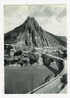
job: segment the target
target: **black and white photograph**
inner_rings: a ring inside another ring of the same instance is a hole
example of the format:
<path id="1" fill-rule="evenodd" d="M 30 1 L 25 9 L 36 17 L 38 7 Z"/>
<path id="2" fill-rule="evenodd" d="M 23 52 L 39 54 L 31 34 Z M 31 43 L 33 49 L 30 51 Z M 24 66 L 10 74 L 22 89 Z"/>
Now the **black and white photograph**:
<path id="1" fill-rule="evenodd" d="M 7 94 L 66 94 L 67 92 L 67 48 L 67 6 L 64 4 L 38 4 L 24 5 L 26 4 L 20 5 L 7 4 L 5 5 L 4 6 L 4 93 Z"/>

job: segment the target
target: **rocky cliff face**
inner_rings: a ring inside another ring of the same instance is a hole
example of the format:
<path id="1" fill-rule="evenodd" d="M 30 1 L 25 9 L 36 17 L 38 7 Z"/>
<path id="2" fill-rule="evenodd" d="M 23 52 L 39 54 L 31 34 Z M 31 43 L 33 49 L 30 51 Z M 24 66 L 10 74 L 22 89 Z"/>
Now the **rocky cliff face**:
<path id="1" fill-rule="evenodd" d="M 19 48 L 19 46 L 23 46 L 24 48 L 24 46 L 35 47 L 48 47 L 46 46 L 51 47 L 57 47 L 62 45 L 63 46 L 66 44 L 54 35 L 49 32 L 43 30 L 41 27 L 33 17 L 28 17 L 23 24 L 17 27 L 11 31 L 5 34 L 4 39 L 4 43 L 7 44 L 14 44 L 15 43 Z"/>

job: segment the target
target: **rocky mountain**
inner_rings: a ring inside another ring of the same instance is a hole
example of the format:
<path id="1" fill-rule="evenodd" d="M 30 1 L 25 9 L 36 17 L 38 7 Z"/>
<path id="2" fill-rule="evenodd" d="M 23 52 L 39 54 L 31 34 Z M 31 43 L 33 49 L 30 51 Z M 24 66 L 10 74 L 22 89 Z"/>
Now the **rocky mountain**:
<path id="1" fill-rule="evenodd" d="M 42 29 L 42 28 L 35 19 L 36 18 L 30 17 L 28 17 L 23 24 L 17 27 L 9 32 L 5 33 L 4 38 L 4 44 L 16 44 L 19 48 L 19 45 L 25 47 L 23 46 L 36 47 L 55 47 L 62 46 L 66 46 L 66 42 L 62 40 L 60 40 L 62 39 L 58 37 L 49 32 Z"/>

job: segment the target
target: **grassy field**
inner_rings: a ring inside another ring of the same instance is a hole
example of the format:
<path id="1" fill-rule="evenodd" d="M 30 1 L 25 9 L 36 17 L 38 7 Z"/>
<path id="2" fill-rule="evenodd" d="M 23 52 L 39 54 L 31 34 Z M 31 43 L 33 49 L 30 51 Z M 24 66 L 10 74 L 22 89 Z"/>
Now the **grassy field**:
<path id="1" fill-rule="evenodd" d="M 5 67 L 4 73 L 5 71 L 5 93 L 14 94 L 24 94 L 30 91 L 44 83 L 46 77 L 50 76 L 53 77 L 54 75 L 54 73 L 49 70 L 49 69 L 44 66 L 36 65 L 38 66 L 33 66 L 21 67 L 23 68 L 19 67 L 7 67 L 9 66 Z"/>

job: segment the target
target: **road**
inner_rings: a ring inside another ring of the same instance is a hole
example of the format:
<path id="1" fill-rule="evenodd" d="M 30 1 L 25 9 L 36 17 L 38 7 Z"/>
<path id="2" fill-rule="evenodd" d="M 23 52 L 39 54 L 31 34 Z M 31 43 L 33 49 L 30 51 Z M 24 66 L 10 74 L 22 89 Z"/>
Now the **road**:
<path id="1" fill-rule="evenodd" d="M 64 64 L 65 64 L 64 67 L 63 71 L 59 74 L 61 75 L 59 75 L 47 83 L 44 84 L 37 88 L 31 92 L 28 93 L 37 94 L 42 94 L 55 93 L 60 93 L 58 92 L 62 93 L 65 93 L 66 91 L 66 86 L 61 92 L 61 88 L 63 84 L 62 82 L 61 84 L 61 80 L 60 80 L 63 74 L 67 72 L 67 67 L 66 66 L 67 64 L 65 59 Z"/>

